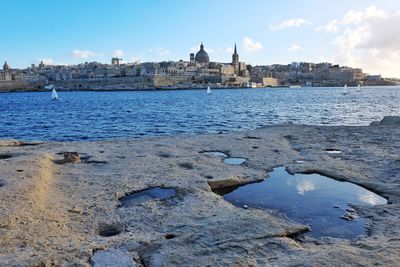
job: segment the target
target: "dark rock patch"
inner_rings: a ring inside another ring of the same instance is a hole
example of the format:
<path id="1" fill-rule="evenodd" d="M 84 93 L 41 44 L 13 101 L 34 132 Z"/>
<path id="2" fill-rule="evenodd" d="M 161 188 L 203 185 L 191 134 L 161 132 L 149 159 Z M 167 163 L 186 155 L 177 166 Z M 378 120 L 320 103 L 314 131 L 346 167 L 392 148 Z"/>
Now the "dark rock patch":
<path id="1" fill-rule="evenodd" d="M 164 158 L 170 158 L 173 156 L 169 153 L 165 152 L 159 152 L 158 155 L 159 157 Z"/>
<path id="2" fill-rule="evenodd" d="M 167 234 L 163 237 L 165 237 L 165 239 L 169 240 L 174 238 L 177 236 L 174 234 Z"/>
<path id="3" fill-rule="evenodd" d="M 113 223 L 109 224 L 107 223 L 103 223 L 98 225 L 98 235 L 102 236 L 103 237 L 109 237 L 114 236 L 120 234 L 123 230 L 123 225 L 120 223 Z"/>
<path id="4" fill-rule="evenodd" d="M 26 146 L 35 146 L 43 144 L 44 143 L 38 142 L 19 142 L 18 146 L 23 146 L 21 147 Z"/>
<path id="5" fill-rule="evenodd" d="M 261 137 L 251 136 L 246 136 L 243 138 L 257 140 L 261 140 L 262 138 Z"/>
<path id="6" fill-rule="evenodd" d="M 78 153 L 79 152 L 63 152 L 62 155 L 63 155 L 63 159 L 59 160 L 54 160 L 54 163 L 58 164 L 75 163 L 80 163 L 81 161 L 80 157 Z"/>
<path id="7" fill-rule="evenodd" d="M 183 163 L 178 163 L 178 166 L 182 168 L 183 169 L 190 170 L 194 168 L 193 164 L 189 162 L 181 162 Z"/>
<path id="8" fill-rule="evenodd" d="M 98 165 L 107 164 L 110 162 L 106 161 L 94 160 L 88 160 L 90 161 L 86 161 L 83 163 L 89 164 L 93 164 Z"/>
<path id="9" fill-rule="evenodd" d="M 0 160 L 12 158 L 13 156 L 14 155 L 8 154 L 0 154 Z"/>

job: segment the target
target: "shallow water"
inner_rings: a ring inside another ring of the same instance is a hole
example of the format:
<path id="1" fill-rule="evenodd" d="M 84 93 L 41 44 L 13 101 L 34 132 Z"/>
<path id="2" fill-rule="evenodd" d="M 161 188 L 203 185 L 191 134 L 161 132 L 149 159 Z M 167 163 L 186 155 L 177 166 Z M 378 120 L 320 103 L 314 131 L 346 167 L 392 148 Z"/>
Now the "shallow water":
<path id="1" fill-rule="evenodd" d="M 224 199 L 239 207 L 245 207 L 243 206 L 276 210 L 284 214 L 289 218 L 297 222 L 310 225 L 312 229 L 307 235 L 317 238 L 324 236 L 349 239 L 353 239 L 359 236 L 366 235 L 366 228 L 365 230 L 366 219 L 359 217 L 354 221 L 349 221 L 341 217 L 349 211 L 354 214 L 348 204 L 351 203 L 359 205 L 375 205 L 386 204 L 387 200 L 374 193 L 354 184 L 347 182 L 340 182 L 333 179 L 316 174 L 299 174 L 291 175 L 282 167 L 274 169 L 270 174 L 270 177 L 263 182 L 250 184 L 224 191 L 217 191 L 217 193 L 224 195 Z"/>
<path id="2" fill-rule="evenodd" d="M 226 158 L 224 159 L 224 163 L 230 165 L 239 165 L 245 162 L 248 159 L 243 158 L 239 158 L 229 157 L 231 158 Z"/>
<path id="3" fill-rule="evenodd" d="M 202 154 L 213 157 L 224 158 L 229 156 L 225 154 L 225 153 L 217 151 L 205 151 L 200 153 Z"/>
<path id="4" fill-rule="evenodd" d="M 151 200 L 156 199 L 164 199 L 172 197 L 176 195 L 176 191 L 175 189 L 156 187 L 137 192 L 131 194 L 127 196 L 120 199 L 121 205 L 121 207 L 127 207 L 141 203 Z"/>
<path id="5" fill-rule="evenodd" d="M 54 140 L 58 141 L 71 140 L 77 141 L 136 137 L 144 135 L 148 136 L 205 133 L 255 129 L 261 126 L 283 123 L 289 121 L 298 124 L 329 125 L 367 125 L 374 120 L 380 120 L 386 115 L 400 115 L 400 87 L 364 87 L 360 93 L 354 88 L 349 88 L 349 95 L 341 95 L 342 88 L 260 89 L 233 89 L 213 90 L 212 95 L 207 95 L 204 90 L 183 90 L 142 92 L 59 92 L 60 101 L 50 101 L 51 92 L 35 93 L 0 93 L 0 139 L 45 140 Z"/>

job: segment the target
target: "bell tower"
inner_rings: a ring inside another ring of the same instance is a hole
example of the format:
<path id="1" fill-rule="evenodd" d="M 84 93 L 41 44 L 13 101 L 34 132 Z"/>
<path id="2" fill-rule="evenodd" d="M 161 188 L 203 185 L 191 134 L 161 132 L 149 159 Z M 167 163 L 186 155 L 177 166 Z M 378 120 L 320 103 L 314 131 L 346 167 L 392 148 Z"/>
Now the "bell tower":
<path id="1" fill-rule="evenodd" d="M 234 69 L 236 75 L 240 74 L 239 73 L 239 56 L 237 52 L 237 49 L 236 44 L 235 42 L 234 53 L 232 56 L 232 65 Z"/>

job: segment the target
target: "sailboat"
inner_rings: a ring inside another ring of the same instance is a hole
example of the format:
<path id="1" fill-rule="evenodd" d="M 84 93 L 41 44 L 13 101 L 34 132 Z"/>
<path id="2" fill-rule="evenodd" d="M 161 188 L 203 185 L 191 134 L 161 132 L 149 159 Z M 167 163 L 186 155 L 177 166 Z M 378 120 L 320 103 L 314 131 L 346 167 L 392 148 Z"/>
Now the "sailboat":
<path id="1" fill-rule="evenodd" d="M 207 88 L 207 94 L 211 94 L 211 90 L 209 85 Z"/>
<path id="2" fill-rule="evenodd" d="M 347 84 L 345 84 L 343 88 L 345 90 L 341 93 L 344 95 L 347 95 L 349 93 L 347 88 Z"/>
<path id="3" fill-rule="evenodd" d="M 52 100 L 58 100 L 59 98 L 59 97 L 55 89 L 53 87 L 51 97 Z"/>
<path id="4" fill-rule="evenodd" d="M 360 83 L 359 85 L 358 83 L 357 90 L 355 91 L 360 92 L 361 90 Z"/>

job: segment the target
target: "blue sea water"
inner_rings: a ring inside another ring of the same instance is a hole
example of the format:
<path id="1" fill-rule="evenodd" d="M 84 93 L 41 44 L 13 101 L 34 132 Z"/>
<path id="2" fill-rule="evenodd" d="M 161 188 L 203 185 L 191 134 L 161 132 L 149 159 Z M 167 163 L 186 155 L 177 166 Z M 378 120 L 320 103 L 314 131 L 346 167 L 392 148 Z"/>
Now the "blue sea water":
<path id="1" fill-rule="evenodd" d="M 78 141 L 82 140 L 123 139 L 132 137 L 202 133 L 211 133 L 253 129 L 267 125 L 289 122 L 297 124 L 322 125 L 367 125 L 374 120 L 380 120 L 385 115 L 400 115 L 400 87 L 363 87 L 361 92 L 357 92 L 355 88 L 349 88 L 346 95 L 343 88 L 311 88 L 291 89 L 287 88 L 267 89 L 229 89 L 213 90 L 212 94 L 207 95 L 205 90 L 138 91 L 120 92 L 59 92 L 60 101 L 51 101 L 50 92 L 20 93 L 8 93 L 0 94 L 0 139 L 41 140 L 63 141 L 68 140 Z"/>

